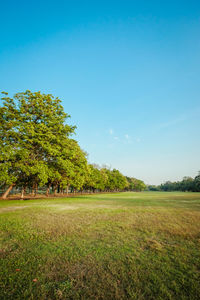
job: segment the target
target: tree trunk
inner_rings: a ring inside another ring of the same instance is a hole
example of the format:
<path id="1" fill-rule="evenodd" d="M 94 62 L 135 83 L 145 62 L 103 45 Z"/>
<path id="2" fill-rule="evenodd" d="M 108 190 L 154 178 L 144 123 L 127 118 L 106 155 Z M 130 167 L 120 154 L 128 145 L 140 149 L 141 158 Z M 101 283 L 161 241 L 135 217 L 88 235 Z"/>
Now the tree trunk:
<path id="1" fill-rule="evenodd" d="M 69 186 L 67 184 L 67 190 L 66 188 L 67 195 L 68 197 L 69 190 Z"/>
<path id="2" fill-rule="evenodd" d="M 46 194 L 47 198 L 49 195 L 50 185 L 47 186 Z"/>
<path id="3" fill-rule="evenodd" d="M 22 201 L 24 198 L 24 192 L 25 190 L 23 186 L 21 192 L 21 197 L 20 197 Z"/>
<path id="4" fill-rule="evenodd" d="M 54 196 L 56 196 L 57 192 L 56 194 L 57 190 L 56 192 L 57 188 L 57 185 L 54 185 Z"/>
<path id="5" fill-rule="evenodd" d="M 37 195 L 38 191 L 38 185 L 36 183 L 35 188 L 35 197 Z"/>
<path id="6" fill-rule="evenodd" d="M 31 196 L 34 196 L 35 192 L 34 189 L 35 191 L 35 185 L 33 183 Z"/>
<path id="7" fill-rule="evenodd" d="M 15 185 L 16 184 L 11 184 L 8 188 L 4 193 L 2 196 L 3 199 L 6 199 L 8 195 L 12 189 Z"/>
<path id="8" fill-rule="evenodd" d="M 60 185 L 58 185 L 57 190 L 58 195 L 60 192 Z"/>

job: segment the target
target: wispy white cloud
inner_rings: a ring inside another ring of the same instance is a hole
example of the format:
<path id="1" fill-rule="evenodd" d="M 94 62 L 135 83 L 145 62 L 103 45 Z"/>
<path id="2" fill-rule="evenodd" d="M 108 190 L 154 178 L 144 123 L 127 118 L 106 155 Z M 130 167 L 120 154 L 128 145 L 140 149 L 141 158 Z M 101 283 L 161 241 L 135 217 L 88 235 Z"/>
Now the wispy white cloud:
<path id="1" fill-rule="evenodd" d="M 124 136 L 125 138 L 124 143 L 127 144 L 132 144 L 132 139 L 130 135 L 126 133 Z"/>
<path id="2" fill-rule="evenodd" d="M 109 129 L 109 134 L 112 135 L 113 135 L 114 131 L 113 129 Z"/>
<path id="3" fill-rule="evenodd" d="M 113 139 L 117 141 L 118 139 L 119 141 L 119 137 L 115 135 L 114 137 L 114 131 L 111 127 L 108 131 L 110 135 L 111 135 Z"/>
<path id="4" fill-rule="evenodd" d="M 185 121 L 188 119 L 187 116 L 181 116 L 177 118 L 169 121 L 167 122 L 161 123 L 159 126 L 159 128 L 166 128 L 176 125 Z"/>
<path id="5" fill-rule="evenodd" d="M 136 139 L 136 137 L 132 137 L 127 133 L 122 135 L 124 136 L 121 137 L 113 134 L 115 133 L 113 129 L 111 127 L 108 132 L 109 132 L 109 133 L 112 137 L 112 139 L 116 141 L 120 141 L 125 144 L 139 143 L 141 142 L 141 138 L 137 137 Z M 114 146 L 115 145 L 111 144 L 110 143 L 109 148 Z"/>
<path id="6" fill-rule="evenodd" d="M 172 127 L 180 123 L 182 123 L 186 121 L 188 121 L 192 118 L 194 118 L 199 117 L 200 113 L 200 107 L 195 107 L 197 108 L 187 111 L 187 115 L 186 113 L 178 116 L 177 117 L 166 122 L 164 122 L 160 124 L 159 124 L 158 128 L 161 129 L 165 128 Z"/>

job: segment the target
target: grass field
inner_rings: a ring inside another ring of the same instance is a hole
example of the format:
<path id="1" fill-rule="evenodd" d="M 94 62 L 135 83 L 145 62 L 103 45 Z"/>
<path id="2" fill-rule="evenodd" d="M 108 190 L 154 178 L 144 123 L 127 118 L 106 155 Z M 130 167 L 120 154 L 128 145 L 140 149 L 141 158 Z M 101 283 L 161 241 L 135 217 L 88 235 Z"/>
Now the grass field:
<path id="1" fill-rule="evenodd" d="M 199 299 L 200 295 L 200 193 L 175 193 L 146 192 L 138 193 L 103 194 L 73 198 L 62 198 L 38 200 L 16 201 L 0 201 L 0 217 L 1 239 L 0 255 L 1 259 L 0 272 L 0 299 L 110 299 Z"/>

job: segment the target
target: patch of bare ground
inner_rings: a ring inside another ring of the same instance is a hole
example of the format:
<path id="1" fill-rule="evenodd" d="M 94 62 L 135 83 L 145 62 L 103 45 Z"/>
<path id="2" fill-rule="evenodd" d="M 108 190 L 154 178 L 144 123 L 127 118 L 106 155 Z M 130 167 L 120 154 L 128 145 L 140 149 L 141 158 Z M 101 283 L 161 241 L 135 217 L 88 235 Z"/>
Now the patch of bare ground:
<path id="1" fill-rule="evenodd" d="M 0 208 L 0 213 L 12 211 L 23 209 L 27 208 L 29 206 L 8 206 L 10 207 L 6 207 Z"/>
<path id="2" fill-rule="evenodd" d="M 118 209 L 124 206 L 117 205 L 119 206 L 114 206 L 111 204 L 104 204 L 106 205 L 101 204 L 87 203 L 88 204 L 84 203 L 82 204 L 80 203 L 76 204 L 48 204 L 49 209 L 50 208 L 54 208 L 59 211 L 82 209 L 85 210 L 104 209 Z M 44 207 L 46 207 L 45 205 Z"/>

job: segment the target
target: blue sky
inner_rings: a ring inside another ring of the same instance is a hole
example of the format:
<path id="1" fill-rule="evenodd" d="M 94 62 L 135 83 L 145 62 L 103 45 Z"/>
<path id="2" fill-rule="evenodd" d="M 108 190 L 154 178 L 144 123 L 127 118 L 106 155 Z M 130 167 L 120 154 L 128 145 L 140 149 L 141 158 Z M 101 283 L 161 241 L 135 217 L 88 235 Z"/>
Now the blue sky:
<path id="1" fill-rule="evenodd" d="M 0 0 L 0 90 L 8 91 L 10 95 L 28 89 L 53 94 L 61 99 L 66 112 L 71 115 L 70 123 L 78 125 L 76 137 L 82 147 L 89 155 L 89 162 L 101 164 L 106 164 L 123 172 L 123 174 L 143 179 L 147 183 L 158 184 L 167 180 L 181 180 L 183 176 L 195 176 L 200 168 L 200 17 L 200 1 L 128 1 L 124 0 L 118 1 L 67 1 L 4 1 Z"/>

